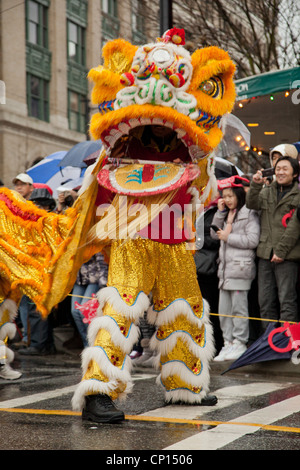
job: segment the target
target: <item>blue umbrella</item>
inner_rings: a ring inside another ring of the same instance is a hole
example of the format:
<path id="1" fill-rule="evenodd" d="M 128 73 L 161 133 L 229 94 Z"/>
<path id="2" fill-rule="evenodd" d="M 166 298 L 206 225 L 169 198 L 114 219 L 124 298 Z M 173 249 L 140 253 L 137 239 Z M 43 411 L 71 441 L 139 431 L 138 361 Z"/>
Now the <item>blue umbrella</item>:
<path id="1" fill-rule="evenodd" d="M 62 168 L 60 164 L 62 160 L 65 156 L 67 152 L 65 151 L 59 151 L 48 156 L 32 167 L 25 172 L 33 179 L 34 183 L 41 183 L 48 184 L 53 191 L 53 197 L 57 199 L 57 188 L 65 182 L 76 179 L 82 176 L 85 172 L 85 168 L 72 167 L 70 166 Z"/>
<path id="2" fill-rule="evenodd" d="M 78 143 L 74 147 L 69 150 L 60 163 L 61 167 L 70 166 L 84 168 L 88 166 L 84 160 L 91 156 L 93 154 L 97 153 L 99 154 L 102 147 L 102 143 L 100 139 L 95 141 L 86 141 Z"/>
<path id="3" fill-rule="evenodd" d="M 293 144 L 296 148 L 299 154 L 300 152 L 300 142 L 295 142 L 297 143 L 293 143 Z"/>
<path id="4" fill-rule="evenodd" d="M 290 359 L 293 351 L 283 352 L 284 353 L 277 352 L 271 348 L 268 341 L 268 337 L 271 332 L 279 326 L 275 324 L 270 324 L 262 335 L 234 362 L 230 365 L 228 369 L 224 371 L 221 375 L 222 375 L 229 371 L 245 366 L 256 363 L 274 360 L 285 359 Z M 277 347 L 281 349 L 286 348 L 290 340 L 290 338 L 283 333 L 276 334 L 273 338 L 273 344 Z"/>

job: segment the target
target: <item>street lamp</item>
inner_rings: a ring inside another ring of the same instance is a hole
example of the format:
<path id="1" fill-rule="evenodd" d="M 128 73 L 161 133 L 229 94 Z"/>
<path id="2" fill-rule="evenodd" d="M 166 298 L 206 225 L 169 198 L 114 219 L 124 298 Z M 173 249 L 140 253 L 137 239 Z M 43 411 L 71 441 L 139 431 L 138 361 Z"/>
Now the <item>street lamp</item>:
<path id="1" fill-rule="evenodd" d="M 160 0 L 160 33 L 161 37 L 164 33 L 164 32 L 173 27 L 173 23 L 172 4 L 172 0 Z"/>

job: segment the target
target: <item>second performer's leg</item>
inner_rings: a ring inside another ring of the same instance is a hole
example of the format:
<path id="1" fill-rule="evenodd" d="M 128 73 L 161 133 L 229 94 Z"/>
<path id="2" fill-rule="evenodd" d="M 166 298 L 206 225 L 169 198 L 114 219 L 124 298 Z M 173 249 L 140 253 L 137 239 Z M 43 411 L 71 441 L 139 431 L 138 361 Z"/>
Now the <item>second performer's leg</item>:
<path id="1" fill-rule="evenodd" d="M 186 403 L 205 404 L 216 404 L 216 397 L 207 398 L 209 387 L 210 378 L 209 371 L 209 361 L 213 358 L 214 352 L 213 330 L 209 320 L 209 306 L 202 298 L 197 279 L 194 260 L 191 252 L 186 250 L 185 243 L 176 245 L 159 245 L 160 255 L 159 274 L 153 290 L 153 298 L 154 304 L 148 315 L 149 321 L 156 324 L 157 331 L 151 342 L 152 347 L 159 350 L 161 372 L 159 380 L 165 391 L 165 399 L 169 402 L 175 402 L 182 401 Z"/>

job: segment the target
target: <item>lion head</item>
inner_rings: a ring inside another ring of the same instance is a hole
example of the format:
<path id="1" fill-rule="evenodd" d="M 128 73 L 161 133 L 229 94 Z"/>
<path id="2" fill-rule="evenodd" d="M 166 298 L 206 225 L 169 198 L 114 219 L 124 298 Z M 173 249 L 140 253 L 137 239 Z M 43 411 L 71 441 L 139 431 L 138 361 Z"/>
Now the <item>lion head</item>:
<path id="1" fill-rule="evenodd" d="M 113 158 L 120 155 L 122 159 L 151 160 L 159 163 L 172 162 L 180 155 L 180 162 L 196 164 L 201 168 L 201 184 L 204 188 L 209 178 L 208 168 L 212 166 L 209 155 L 222 139 L 222 132 L 218 125 L 223 115 L 232 111 L 235 98 L 235 91 L 233 79 L 235 67 L 227 52 L 214 46 L 196 50 L 192 55 L 185 47 L 184 30 L 173 28 L 155 42 L 138 47 L 122 39 L 118 39 L 108 42 L 103 49 L 104 65 L 92 69 L 88 77 L 93 80 L 92 102 L 98 106 L 98 112 L 91 117 L 90 131 L 93 138 L 102 140 L 107 157 Z M 173 140 L 173 150 L 165 150 L 154 155 L 146 151 L 147 130 L 162 136 L 167 134 L 169 141 Z"/>

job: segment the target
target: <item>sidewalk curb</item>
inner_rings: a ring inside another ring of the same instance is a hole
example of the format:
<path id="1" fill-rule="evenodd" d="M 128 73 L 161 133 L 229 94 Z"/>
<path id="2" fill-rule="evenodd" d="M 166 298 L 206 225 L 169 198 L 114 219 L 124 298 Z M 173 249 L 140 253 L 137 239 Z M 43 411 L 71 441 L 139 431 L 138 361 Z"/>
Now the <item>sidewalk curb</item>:
<path id="1" fill-rule="evenodd" d="M 295 364 L 290 360 L 283 360 L 267 361 L 253 364 L 237 368 L 238 369 L 228 370 L 228 369 L 233 362 L 228 361 L 218 362 L 212 362 L 210 366 L 211 370 L 211 373 L 219 374 L 225 377 L 234 374 L 239 375 L 243 374 L 244 375 L 262 375 L 265 377 L 271 376 L 274 377 L 274 376 L 282 378 L 292 377 L 298 379 L 300 382 L 300 364 Z"/>

